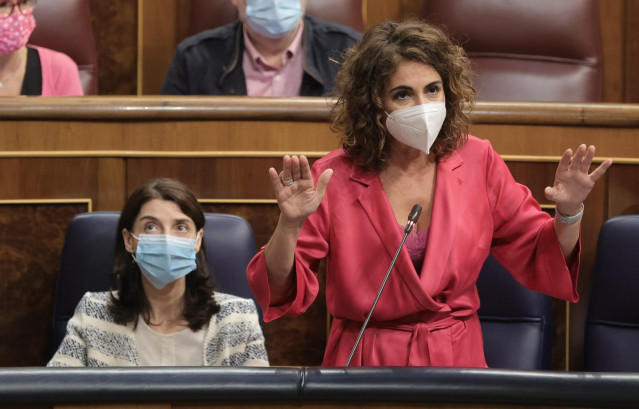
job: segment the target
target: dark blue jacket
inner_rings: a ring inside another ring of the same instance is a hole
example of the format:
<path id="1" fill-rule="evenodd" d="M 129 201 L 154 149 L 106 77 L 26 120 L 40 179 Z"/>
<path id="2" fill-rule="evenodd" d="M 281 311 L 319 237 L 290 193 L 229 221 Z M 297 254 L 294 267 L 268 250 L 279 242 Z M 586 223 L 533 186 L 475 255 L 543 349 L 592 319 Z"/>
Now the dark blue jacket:
<path id="1" fill-rule="evenodd" d="M 170 95 L 247 95 L 246 81 L 242 67 L 244 47 L 243 27 L 240 20 L 222 27 L 207 30 L 186 39 L 180 43 L 174 55 L 172 63 L 160 93 Z M 303 48 L 305 53 L 303 78 L 300 92 L 300 96 L 323 96 L 332 92 L 335 84 L 335 77 L 344 51 L 351 47 L 361 37 L 360 33 L 349 27 L 309 16 L 304 16 Z"/>

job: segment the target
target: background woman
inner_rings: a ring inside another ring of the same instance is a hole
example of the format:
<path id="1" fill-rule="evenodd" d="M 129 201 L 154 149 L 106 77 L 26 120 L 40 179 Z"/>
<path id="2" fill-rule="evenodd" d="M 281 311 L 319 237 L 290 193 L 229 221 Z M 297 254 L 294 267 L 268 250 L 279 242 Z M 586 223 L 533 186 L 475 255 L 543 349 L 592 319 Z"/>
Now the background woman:
<path id="1" fill-rule="evenodd" d="M 561 158 L 553 186 L 546 189 L 546 198 L 556 203 L 557 215 L 554 219 L 541 210 L 528 189 L 514 181 L 507 167 L 488 142 L 468 135 L 470 119 L 465 111 L 472 107 L 474 94 L 471 84 L 470 64 L 462 48 L 452 43 L 439 29 L 420 22 L 396 23 L 386 22 L 371 28 L 349 53 L 338 76 L 338 100 L 334 110 L 333 127 L 342 134 L 342 148 L 315 162 L 312 172 L 306 157 L 284 156 L 282 174 L 271 168 L 269 172 L 281 212 L 277 227 L 267 246 L 253 259 L 248 268 L 249 281 L 267 321 L 281 316 L 299 314 L 306 310 L 319 292 L 315 274 L 319 260 L 326 258 L 326 302 L 333 319 L 323 365 L 344 366 L 404 232 L 407 217 L 414 204 L 420 204 L 424 210 L 399 257 L 351 364 L 356 365 L 418 365 L 486 367 L 480 323 L 476 314 L 480 304 L 475 284 L 483 263 L 490 251 L 524 286 L 573 302 L 578 300 L 576 285 L 579 266 L 579 238 L 583 201 L 612 161 L 607 161 L 589 174 L 595 148 L 581 145 L 574 154 L 569 148 Z"/>
<path id="2" fill-rule="evenodd" d="M 33 12 L 38 0 L 0 0 L 0 96 L 34 95 L 51 96 L 76 95 L 83 95 L 78 69 L 74 61 L 65 54 L 41 47 L 31 46 L 26 45 L 36 25 Z"/>
<path id="3" fill-rule="evenodd" d="M 129 197 L 120 216 L 114 258 L 114 271 L 118 280 L 117 292 L 86 293 L 79 303 L 74 315 L 67 325 L 67 334 L 48 366 L 204 366 L 268 365 L 268 359 L 254 301 L 214 291 L 210 274 L 207 268 L 203 239 L 204 214 L 192 192 L 182 184 L 172 179 L 156 179 L 143 184 Z"/>

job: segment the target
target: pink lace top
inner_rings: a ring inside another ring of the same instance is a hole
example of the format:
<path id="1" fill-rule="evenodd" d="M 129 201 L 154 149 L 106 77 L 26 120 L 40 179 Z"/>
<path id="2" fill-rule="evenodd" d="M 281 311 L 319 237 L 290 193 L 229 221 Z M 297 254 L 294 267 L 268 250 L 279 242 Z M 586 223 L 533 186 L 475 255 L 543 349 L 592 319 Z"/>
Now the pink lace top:
<path id="1" fill-rule="evenodd" d="M 425 251 L 429 234 L 429 228 L 419 231 L 412 230 L 409 234 L 405 242 L 405 246 L 409 253 L 410 257 L 417 272 L 420 276 L 425 255 Z M 398 225 L 403 235 L 405 230 L 405 226 Z"/>

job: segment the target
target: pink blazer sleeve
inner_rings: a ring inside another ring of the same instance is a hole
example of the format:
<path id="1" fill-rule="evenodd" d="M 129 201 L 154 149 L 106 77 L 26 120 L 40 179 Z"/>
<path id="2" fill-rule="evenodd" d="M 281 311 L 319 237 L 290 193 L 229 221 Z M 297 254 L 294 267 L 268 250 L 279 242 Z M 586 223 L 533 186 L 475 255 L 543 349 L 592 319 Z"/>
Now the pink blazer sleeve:
<path id="1" fill-rule="evenodd" d="M 270 306 L 270 291 L 263 247 L 249 264 L 247 271 L 249 283 L 258 303 L 263 311 L 265 321 L 267 322 L 283 316 L 295 316 L 305 312 L 315 299 L 319 290 L 319 285 L 316 273 L 319 261 L 328 255 L 329 244 L 326 236 L 328 229 L 328 213 L 327 208 L 329 199 L 327 195 L 317 211 L 307 219 L 300 233 L 296 250 L 294 272 L 296 279 L 296 291 L 293 299 L 281 305 Z M 315 165 L 312 171 L 315 182 L 324 169 L 319 169 Z"/>
<path id="2" fill-rule="evenodd" d="M 494 150 L 490 149 L 486 164 L 487 170 L 488 199 L 491 205 L 494 227 L 493 244 L 491 250 L 494 257 L 522 284 L 530 289 L 573 302 L 578 301 L 577 280 L 580 262 L 581 239 L 578 244 L 578 255 L 572 265 L 567 266 L 554 230 L 553 219 L 539 209 L 539 205 L 525 186 L 516 183 L 503 160 Z"/>

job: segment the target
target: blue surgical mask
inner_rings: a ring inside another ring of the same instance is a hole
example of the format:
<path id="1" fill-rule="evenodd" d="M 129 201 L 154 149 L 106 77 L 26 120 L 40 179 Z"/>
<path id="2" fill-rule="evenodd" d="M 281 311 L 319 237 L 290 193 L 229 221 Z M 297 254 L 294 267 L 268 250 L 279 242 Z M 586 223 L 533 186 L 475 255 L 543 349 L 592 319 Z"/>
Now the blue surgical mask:
<path id="1" fill-rule="evenodd" d="M 302 15 L 301 5 L 300 0 L 247 0 L 246 11 L 246 16 L 249 24 L 256 32 L 265 37 L 275 39 L 281 38 L 294 29 L 299 22 Z"/>
<path id="2" fill-rule="evenodd" d="M 149 234 L 141 234 L 137 237 L 131 233 L 134 238 L 138 240 L 138 244 L 134 258 L 144 276 L 157 288 L 160 289 L 195 270 L 197 268 L 195 248 L 200 233 L 199 231 L 195 239 L 181 238 L 169 235 Z"/>

